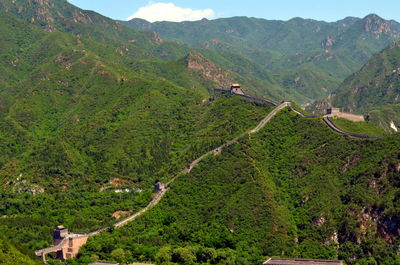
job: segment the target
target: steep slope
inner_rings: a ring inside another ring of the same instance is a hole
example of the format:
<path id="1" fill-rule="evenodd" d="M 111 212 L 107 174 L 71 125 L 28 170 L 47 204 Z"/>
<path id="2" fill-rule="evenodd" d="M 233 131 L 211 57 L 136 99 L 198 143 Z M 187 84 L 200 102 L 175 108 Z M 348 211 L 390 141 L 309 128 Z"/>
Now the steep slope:
<path id="1" fill-rule="evenodd" d="M 193 158 L 228 139 L 239 134 L 259 121 L 270 109 L 262 104 L 250 102 L 240 98 L 233 100 L 223 97 L 212 99 L 207 91 L 209 80 L 195 77 L 181 60 L 172 62 L 133 59 L 129 56 L 122 54 L 111 45 L 57 31 L 47 32 L 14 17 L 9 13 L 0 12 L 2 42 L 4 49 L 0 49 L 1 65 L 6 71 L 0 87 L 0 145 L 2 149 L 0 156 L 0 194 L 2 201 L 0 208 L 0 233 L 17 245 L 34 250 L 49 245 L 51 232 L 55 225 L 63 224 L 74 231 L 90 231 L 113 223 L 112 213 L 135 211 L 146 205 L 151 199 L 152 184 L 159 179 L 167 180 Z"/>
<path id="2" fill-rule="evenodd" d="M 1 0 L 0 6 L 4 12 L 18 16 L 31 24 L 39 26 L 49 31 L 60 31 L 68 33 L 80 38 L 89 38 L 113 46 L 121 56 L 138 59 L 149 60 L 160 59 L 170 61 L 179 60 L 187 55 L 192 49 L 188 45 L 165 41 L 158 37 L 155 32 L 138 32 L 122 25 L 120 22 L 109 19 L 94 12 L 86 11 L 80 9 L 70 4 L 64 0 L 60 1 L 40 0 L 20 0 L 16 1 L 6 0 Z M 284 92 L 279 83 L 275 81 L 267 71 L 253 62 L 231 52 L 223 54 L 213 53 L 210 51 L 197 51 L 201 53 L 210 61 L 216 63 L 221 67 L 237 73 L 238 75 L 245 76 L 244 79 L 256 81 L 247 83 L 254 94 L 268 96 L 275 99 L 287 98 L 304 102 L 309 102 L 309 98 L 293 91 L 289 90 Z M 155 66 L 152 61 L 153 67 L 167 69 L 159 63 Z M 173 62 L 169 65 L 174 69 L 179 67 Z M 148 69 L 150 75 L 155 71 Z M 162 71 L 156 70 L 163 77 Z M 242 64 L 241 66 L 237 65 L 233 66 L 235 64 Z M 258 68 L 255 73 L 254 68 Z"/>
<path id="3" fill-rule="evenodd" d="M 369 114 L 371 119 L 385 128 L 389 129 L 391 121 L 398 125 L 400 124 L 400 113 L 398 109 L 400 102 L 400 43 L 395 43 L 374 56 L 369 61 L 360 71 L 347 78 L 337 91 L 333 95 L 331 99 L 332 104 L 345 110 L 360 113 Z M 387 118 L 380 117 L 380 113 L 386 113 Z M 390 112 L 396 113 L 396 115 L 389 115 Z"/>
<path id="4" fill-rule="evenodd" d="M 222 51 L 228 51 L 250 59 L 265 68 L 281 74 L 275 78 L 289 91 L 296 91 L 311 100 L 316 99 L 329 95 L 348 76 L 358 70 L 372 55 L 400 37 L 400 24 L 394 21 L 387 21 L 376 15 L 372 14 L 362 19 L 354 18 L 348 18 L 333 23 L 297 18 L 286 21 L 273 21 L 261 19 L 241 17 L 219 19 L 210 21 L 205 19 L 200 21 L 175 23 L 171 22 L 158 22 L 152 23 L 139 19 L 122 23 L 139 30 L 149 30 L 157 32 L 162 38 L 190 44 L 198 47 Z M 307 85 L 298 87 L 291 82 L 298 77 L 306 81 Z M 288 83 L 287 76 L 298 75 Z M 286 73 L 288 69 L 295 70 L 291 73 Z M 305 103 L 304 99 L 299 103 Z"/>
<path id="5" fill-rule="evenodd" d="M 0 9 L 5 12 L 12 14 L 30 23 L 41 27 L 51 32 L 57 30 L 83 37 L 89 38 L 109 44 L 119 49 L 120 52 L 135 58 L 152 58 L 175 59 L 184 55 L 190 49 L 182 45 L 178 45 L 163 41 L 153 32 L 142 33 L 128 28 L 124 26 L 119 22 L 105 17 L 95 12 L 82 10 L 63 0 L 0 0 Z"/>
<path id="6" fill-rule="evenodd" d="M 281 256 L 315 258 L 340 258 L 351 264 L 373 263 L 382 264 L 395 264 L 400 260 L 396 254 L 400 223 L 398 219 L 399 179 L 400 154 L 398 149 L 400 137 L 394 137 L 375 140 L 357 140 L 335 134 L 317 119 L 304 119 L 288 111 L 278 115 L 261 131 L 228 148 L 219 155 L 210 157 L 201 163 L 188 175 L 183 175 L 172 185 L 171 190 L 157 207 L 129 226 L 95 238 L 84 248 L 80 262 L 97 255 L 102 259 L 128 263 L 137 260 L 156 260 L 157 264 L 253 264 L 259 264 L 268 256 Z M 117 252 L 124 254 L 117 256 L 113 255 Z"/>

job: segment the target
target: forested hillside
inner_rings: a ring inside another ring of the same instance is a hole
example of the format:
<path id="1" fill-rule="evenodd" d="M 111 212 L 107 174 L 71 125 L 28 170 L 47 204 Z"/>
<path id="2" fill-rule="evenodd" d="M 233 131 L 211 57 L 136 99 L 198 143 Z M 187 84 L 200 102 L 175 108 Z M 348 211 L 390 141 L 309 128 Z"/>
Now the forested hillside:
<path id="1" fill-rule="evenodd" d="M 175 59 L 185 55 L 190 50 L 186 46 L 163 42 L 158 36 L 153 33 L 143 33 L 125 27 L 119 22 L 112 20 L 94 12 L 82 10 L 72 5 L 66 0 L 17 0 L 13 1 L 9 0 L 0 0 L 0 7 L 2 11 L 12 14 L 25 21 L 38 26 L 50 32 L 59 31 L 65 32 L 77 36 L 89 38 L 106 43 L 115 47 L 125 54 L 134 58 L 149 59 L 159 58 L 170 59 Z"/>
<path id="2" fill-rule="evenodd" d="M 195 157 L 256 124 L 271 109 L 263 104 L 249 102 L 243 99 L 232 100 L 224 97 L 213 100 L 206 87 L 217 82 L 212 78 L 208 80 L 198 75 L 182 61 L 139 61 L 120 54 L 114 47 L 96 41 L 59 32 L 47 32 L 5 13 L 0 13 L 1 34 L 8 37 L 1 40 L 3 48 L 0 52 L 4 73 L 1 86 L 0 135 L 2 150 L 0 160 L 1 183 L 0 232 L 14 242 L 32 250 L 47 246 L 50 242 L 51 232 L 56 225 L 63 224 L 72 230 L 84 232 L 109 225 L 114 221 L 112 214 L 117 211 L 136 211 L 149 203 L 152 184 L 159 179 L 166 181 Z M 120 193 L 115 191 L 121 189 L 129 191 Z"/>
<path id="3" fill-rule="evenodd" d="M 84 11 L 63 0 L 0 0 L 0 264 L 42 264 L 33 252 L 51 245 L 52 231 L 56 225 L 63 225 L 73 232 L 88 232 L 112 226 L 117 220 L 142 210 L 153 198 L 153 184 L 159 181 L 166 183 L 175 177 L 194 159 L 255 127 L 273 109 L 269 104 L 241 97 L 213 92 L 214 88 L 228 89 L 231 84 L 239 82 L 246 93 L 279 101 L 292 100 L 302 103 L 328 95 L 345 74 L 353 71 L 376 50 L 399 37 L 399 25 L 393 21 L 385 21 L 374 15 L 361 19 L 350 18 L 334 23 L 297 19 L 285 22 L 240 18 L 177 24 L 134 22 L 143 24 L 141 29 L 159 30 L 153 27 L 169 27 L 168 33 L 140 32 L 91 11 Z M 259 132 L 246 136 L 219 154 L 209 156 L 188 174 L 180 174 L 161 202 L 124 228 L 116 228 L 90 239 L 76 259 L 67 261 L 71 265 L 86 264 L 100 260 L 121 262 L 148 261 L 160 264 L 258 264 L 270 256 L 344 259 L 349 264 L 396 264 L 400 262 L 398 253 L 400 224 L 400 137 L 396 136 L 369 140 L 354 139 L 335 133 L 318 118 L 305 119 L 286 108 Z M 343 95 L 357 103 L 355 111 L 367 105 L 371 117 L 398 115 L 396 94 L 398 47 L 397 43 L 375 57 L 357 74 L 344 83 L 365 88 L 366 95 L 382 95 L 374 86 L 374 75 L 386 92 L 380 99 Z M 348 90 L 344 84 L 335 97 Z M 189 40 L 188 31 L 197 36 Z M 168 39 L 185 41 L 179 44 Z"/>
<path id="4" fill-rule="evenodd" d="M 358 140 L 338 135 L 328 129 L 324 123 L 317 119 L 307 120 L 287 111 L 278 115 L 260 132 L 245 139 L 223 151 L 221 155 L 210 157 L 193 170 L 189 175 L 183 175 L 171 186 L 171 190 L 160 204 L 137 221 L 124 228 L 95 238 L 85 247 L 79 260 L 83 262 L 92 256 L 98 256 L 102 259 L 123 262 L 131 262 L 135 260 L 155 260 L 157 264 L 182 264 L 259 264 L 269 256 L 280 256 L 314 258 L 342 258 L 349 264 L 397 264 L 400 260 L 396 254 L 399 235 L 400 222 L 398 218 L 400 189 L 398 184 L 400 162 L 399 137 L 391 137 L 375 140 Z M 123 254 L 115 256 L 117 252 Z"/>
<path id="5" fill-rule="evenodd" d="M 311 101 L 329 95 L 349 75 L 356 71 L 375 53 L 379 51 L 400 37 L 400 24 L 394 21 L 387 21 L 376 15 L 372 14 L 362 19 L 349 17 L 339 21 L 331 23 L 307 19 L 295 18 L 288 21 L 277 21 L 253 18 L 239 17 L 178 23 L 170 22 L 158 22 L 152 23 L 139 19 L 134 19 L 128 22 L 121 22 L 133 28 L 141 30 L 149 30 L 157 32 L 162 38 L 222 52 L 233 52 L 251 60 L 266 69 L 271 70 L 278 74 L 275 78 L 285 89 L 293 89 L 307 97 Z M 304 97 L 300 103 L 306 102 Z M 286 73 L 290 69 L 290 74 Z"/>
<path id="6" fill-rule="evenodd" d="M 347 111 L 369 114 L 371 120 L 388 130 L 390 129 L 390 124 L 393 123 L 400 128 L 400 114 L 399 110 L 400 98 L 400 43 L 395 43 L 374 56 L 368 62 L 360 71 L 347 78 L 335 93 L 331 99 L 332 104 L 342 108 Z"/>
<path id="7" fill-rule="evenodd" d="M 0 0 L 1 11 L 14 15 L 28 23 L 38 26 L 50 32 L 59 31 L 68 33 L 77 38 L 91 39 L 113 47 L 119 55 L 136 61 L 134 70 L 140 70 L 142 66 L 147 68 L 147 73 L 155 77 L 164 77 L 168 79 L 181 80 L 181 77 L 175 77 L 176 74 L 180 75 L 181 65 L 177 65 L 173 61 L 180 61 L 188 55 L 194 48 L 187 45 L 162 40 L 155 32 L 140 32 L 124 26 L 120 22 L 112 20 L 94 12 L 82 10 L 70 4 L 64 0 L 59 1 L 45 0 L 19 0 L 15 1 L 5 0 Z M 291 87 L 284 89 L 271 73 L 250 60 L 232 52 L 227 52 L 222 54 L 213 52 L 207 49 L 197 49 L 197 53 L 201 53 L 207 60 L 232 73 L 247 89 L 251 94 L 268 96 L 275 99 L 284 98 L 304 102 L 309 100 L 308 95 L 303 95 Z M 220 88 L 209 82 L 207 89 Z M 186 78 L 186 82 L 191 82 L 190 78 Z M 139 59 L 142 64 L 138 67 Z"/>

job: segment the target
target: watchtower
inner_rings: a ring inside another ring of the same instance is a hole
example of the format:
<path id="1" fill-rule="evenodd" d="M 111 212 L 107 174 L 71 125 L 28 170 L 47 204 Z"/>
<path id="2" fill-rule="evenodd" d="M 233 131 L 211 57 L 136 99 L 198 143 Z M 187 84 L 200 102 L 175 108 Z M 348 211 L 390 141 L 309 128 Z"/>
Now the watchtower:
<path id="1" fill-rule="evenodd" d="M 329 115 L 335 115 L 341 112 L 340 109 L 341 108 L 337 108 L 331 107 L 332 108 L 328 108 L 326 111 L 326 114 Z"/>
<path id="2" fill-rule="evenodd" d="M 341 112 L 340 108 L 336 108 L 332 107 L 326 110 L 326 116 L 331 117 L 337 117 L 347 119 L 351 121 L 358 122 L 366 121 L 363 115 L 359 115 L 351 113 L 343 112 Z"/>
<path id="3" fill-rule="evenodd" d="M 162 182 L 156 182 L 158 183 L 154 184 L 154 188 L 153 192 L 156 193 L 158 193 L 164 191 L 166 188 L 166 184 L 160 183 Z"/>
<path id="4" fill-rule="evenodd" d="M 242 89 L 241 88 L 240 84 L 232 84 L 230 89 L 231 93 L 244 95 L 244 93 Z"/>
<path id="5" fill-rule="evenodd" d="M 55 228 L 53 232 L 53 245 L 58 245 L 63 239 L 67 237 L 69 233 L 68 230 L 64 226 L 60 225 Z"/>

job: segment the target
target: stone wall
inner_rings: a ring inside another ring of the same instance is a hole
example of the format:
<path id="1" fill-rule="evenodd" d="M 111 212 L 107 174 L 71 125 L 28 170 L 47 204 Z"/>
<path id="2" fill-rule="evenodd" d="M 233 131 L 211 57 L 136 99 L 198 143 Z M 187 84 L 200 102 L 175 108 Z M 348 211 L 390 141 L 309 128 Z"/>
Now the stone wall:
<path id="1" fill-rule="evenodd" d="M 335 112 L 326 116 L 331 117 L 337 117 L 342 118 L 356 122 L 361 122 L 365 121 L 365 119 L 363 115 L 358 115 L 350 113 L 340 112 Z"/>
<path id="2" fill-rule="evenodd" d="M 81 237 L 73 238 L 69 238 L 68 243 L 63 246 L 62 251 L 62 259 L 64 260 L 72 258 L 75 258 L 78 253 L 80 248 L 84 245 L 85 245 L 88 239 L 88 236 L 79 236 Z"/>

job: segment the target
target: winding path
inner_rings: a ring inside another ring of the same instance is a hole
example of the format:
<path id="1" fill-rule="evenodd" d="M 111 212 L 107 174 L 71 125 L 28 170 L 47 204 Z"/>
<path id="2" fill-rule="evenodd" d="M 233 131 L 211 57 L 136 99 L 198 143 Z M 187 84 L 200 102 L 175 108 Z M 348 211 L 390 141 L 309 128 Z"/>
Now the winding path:
<path id="1" fill-rule="evenodd" d="M 374 135 L 376 136 L 369 135 L 365 135 L 348 132 L 337 127 L 329 118 L 330 117 L 325 116 L 324 118 L 323 116 L 323 121 L 333 130 L 339 133 L 349 136 L 357 138 L 367 138 L 372 139 L 386 137 L 400 135 L 399 133 L 390 134 L 382 135 Z"/>
<path id="2" fill-rule="evenodd" d="M 193 168 L 209 155 L 221 152 L 223 148 L 227 147 L 236 143 L 242 138 L 247 135 L 257 132 L 263 128 L 278 112 L 286 107 L 291 106 L 291 102 L 284 102 L 271 111 L 256 127 L 252 129 L 247 131 L 239 136 L 233 139 L 228 141 L 222 145 L 204 154 L 190 163 L 181 173 L 186 174 L 190 173 Z M 166 188 L 157 193 L 150 203 L 144 208 L 132 215 L 113 225 L 113 227 L 118 228 L 123 226 L 134 220 L 140 216 L 159 203 L 169 189 L 168 186 L 180 175 L 178 174 L 167 183 L 166 184 Z M 47 254 L 55 252 L 60 251 L 65 247 L 68 242 L 70 238 L 74 237 L 74 234 L 62 240 L 58 245 L 36 251 L 35 254 L 38 256 L 42 257 L 43 261 L 47 264 L 46 259 Z M 106 227 L 90 233 L 78 235 L 84 237 L 89 237 L 101 234 L 110 230 L 110 228 Z M 272 101 L 267 101 L 267 103 L 272 104 Z"/>
<path id="3" fill-rule="evenodd" d="M 339 128 L 330 120 L 328 116 L 323 116 L 322 120 L 326 123 L 326 125 L 334 131 L 341 134 L 352 137 L 356 138 L 365 139 L 373 139 L 392 136 L 400 135 L 400 133 L 386 134 L 371 136 L 373 135 L 368 135 L 358 134 L 346 131 Z M 270 104 L 274 106 L 278 106 L 277 105 L 274 101 L 262 98 L 253 97 L 248 95 L 237 94 L 230 91 L 230 90 L 219 89 L 215 89 L 212 91 L 220 93 L 229 94 L 246 98 L 255 101 L 259 101 L 264 102 Z M 299 111 L 292 107 L 292 103 L 291 102 L 287 102 L 291 110 L 297 114 L 304 118 L 317 118 L 321 116 L 310 115 L 307 115 Z"/>
<path id="4" fill-rule="evenodd" d="M 234 94 L 232 95 L 240 96 L 252 100 L 264 102 L 274 106 L 276 106 L 256 127 L 243 133 L 235 138 L 226 142 L 220 146 L 204 154 L 190 163 L 181 173 L 186 174 L 190 173 L 194 167 L 207 157 L 213 154 L 220 153 L 223 149 L 236 143 L 242 138 L 248 135 L 250 135 L 259 131 L 279 112 L 286 107 L 290 107 L 291 110 L 297 114 L 305 118 L 315 118 L 319 116 L 310 116 L 300 112 L 292 107 L 292 102 L 284 102 L 279 105 L 273 101 L 265 99 L 252 97 L 246 95 Z M 169 189 L 169 185 L 176 180 L 179 175 L 178 173 L 176 176 L 166 183 L 166 188 L 159 191 L 147 206 L 134 214 L 113 225 L 113 227 L 118 228 L 123 226 L 134 220 L 146 212 L 159 203 Z M 74 234 L 62 240 L 58 245 L 36 251 L 35 254 L 42 257 L 44 262 L 46 263 L 46 259 L 45 257 L 47 254 L 59 251 L 67 244 L 69 239 L 75 236 L 88 237 L 94 236 L 106 232 L 110 230 L 110 227 L 106 227 L 86 234 Z M 347 132 L 336 127 L 334 123 L 327 117 L 324 117 L 323 120 L 330 128 L 339 133 L 358 138 L 376 138 L 386 136 L 390 136 L 392 135 L 371 136 L 356 134 Z M 219 92 L 233 94 L 226 90 L 213 90 Z"/>

